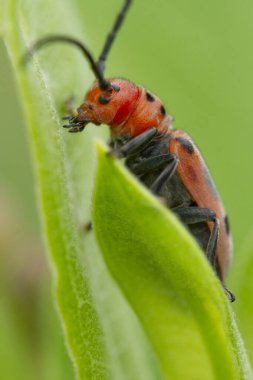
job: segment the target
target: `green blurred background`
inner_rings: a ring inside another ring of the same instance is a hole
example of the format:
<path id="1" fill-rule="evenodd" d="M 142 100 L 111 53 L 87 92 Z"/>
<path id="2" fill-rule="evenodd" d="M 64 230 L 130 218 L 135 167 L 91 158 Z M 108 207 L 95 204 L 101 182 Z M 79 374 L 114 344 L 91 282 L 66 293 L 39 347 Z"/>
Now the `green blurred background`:
<path id="1" fill-rule="evenodd" d="M 164 101 L 167 111 L 175 117 L 174 127 L 184 129 L 194 138 L 209 166 L 222 197 L 230 219 L 235 247 L 235 254 L 228 283 L 231 289 L 236 288 L 237 269 L 242 259 L 239 252 L 251 232 L 252 221 L 253 157 L 252 147 L 253 135 L 253 48 L 253 2 L 248 0 L 239 1 L 163 0 L 135 0 L 133 5 L 108 60 L 107 75 L 125 77 L 143 85 L 159 96 Z M 31 162 L 25 126 L 13 72 L 4 45 L 0 39 L 0 105 L 1 123 L 0 146 L 0 338 L 0 372 L 4 379 L 73 379 L 73 372 L 64 348 L 62 334 L 54 309 L 51 293 L 51 283 L 40 235 Z M 86 41 L 97 56 L 122 1 L 118 0 L 99 0 L 87 1 L 75 0 L 72 4 L 81 19 Z M 63 56 L 58 64 L 63 67 L 66 63 Z M 84 94 L 90 83 L 86 84 L 80 97 Z M 44 30 L 45 35 L 50 34 L 50 30 Z M 63 94 L 63 102 L 69 94 Z M 43 20 L 38 17 L 43 28 Z"/>

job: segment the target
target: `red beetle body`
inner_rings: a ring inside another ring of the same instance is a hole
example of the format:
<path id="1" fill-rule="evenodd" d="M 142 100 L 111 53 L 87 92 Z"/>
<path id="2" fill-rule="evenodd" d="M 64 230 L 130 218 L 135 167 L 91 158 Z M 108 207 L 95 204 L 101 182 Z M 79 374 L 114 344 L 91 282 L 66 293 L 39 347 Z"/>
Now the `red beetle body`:
<path id="1" fill-rule="evenodd" d="M 71 115 L 67 117 L 70 123 L 64 126 L 71 132 L 81 132 L 89 122 L 97 125 L 104 124 L 110 125 L 112 141 L 111 143 L 112 153 L 119 157 L 126 157 L 126 165 L 154 194 L 164 198 L 167 205 L 181 220 L 187 227 L 205 252 L 209 261 L 222 281 L 224 280 L 232 254 L 232 245 L 227 218 L 222 203 L 206 165 L 198 149 L 191 139 L 184 131 L 173 129 L 171 123 L 172 119 L 166 112 L 160 99 L 143 88 L 123 79 L 104 79 L 105 62 L 109 51 L 119 28 L 132 0 L 125 0 L 122 8 L 105 43 L 103 50 L 97 63 L 84 44 L 68 36 L 50 36 L 37 41 L 24 58 L 28 58 L 30 53 L 46 44 L 53 42 L 62 42 L 74 45 L 80 49 L 89 62 L 97 80 L 87 94 L 83 103 L 76 111 L 71 111 Z M 232 293 L 225 288 L 232 302 L 235 298 Z"/>
<path id="2" fill-rule="evenodd" d="M 148 155 L 143 151 L 135 157 L 130 158 L 126 162 L 130 169 L 135 172 L 134 168 L 137 163 L 150 157 L 168 153 L 176 155 L 179 162 L 173 177 L 163 188 L 159 195 L 164 197 L 168 206 L 174 209 L 180 207 L 191 207 L 194 203 L 194 207 L 207 208 L 215 212 L 220 224 L 216 251 L 217 263 L 216 270 L 223 281 L 229 265 L 232 252 L 232 243 L 228 225 L 228 220 L 218 193 L 205 163 L 198 149 L 189 136 L 184 131 L 173 129 L 171 125 L 172 118 L 167 114 L 160 99 L 143 88 L 123 79 L 108 80 L 112 87 L 110 92 L 101 91 L 97 81 L 88 92 L 82 105 L 78 108 L 74 118 L 75 122 L 85 125 L 90 122 L 97 125 L 106 124 L 110 126 L 112 139 L 112 147 L 117 148 L 133 138 L 154 127 L 157 129 L 155 143 L 150 142 L 148 146 Z M 196 238 L 201 246 L 205 251 L 213 226 L 213 222 L 202 222 L 188 225 L 188 227 Z M 149 188 L 163 168 L 146 175 L 135 173 Z M 101 96 L 106 97 L 107 101 L 101 101 Z M 176 198 L 172 195 L 176 193 Z"/>

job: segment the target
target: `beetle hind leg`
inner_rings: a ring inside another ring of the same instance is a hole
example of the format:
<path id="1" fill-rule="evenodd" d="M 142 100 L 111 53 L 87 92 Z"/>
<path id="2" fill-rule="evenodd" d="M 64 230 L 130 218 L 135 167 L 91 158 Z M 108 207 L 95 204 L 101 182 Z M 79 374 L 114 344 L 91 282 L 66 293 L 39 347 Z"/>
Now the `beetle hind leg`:
<path id="1" fill-rule="evenodd" d="M 216 216 L 215 212 L 207 208 L 191 207 L 187 207 L 185 208 L 180 208 L 172 209 L 175 214 L 186 224 L 192 224 L 204 222 L 213 222 L 213 227 L 209 239 L 206 250 L 206 254 L 209 262 L 214 269 L 217 274 L 216 261 L 217 257 L 216 255 L 217 247 L 217 243 L 219 235 L 220 224 L 219 220 Z M 226 295 L 231 302 L 235 302 L 235 296 L 221 281 L 224 291 Z"/>
<path id="2" fill-rule="evenodd" d="M 213 226 L 208 242 L 206 250 L 206 254 L 209 261 L 212 266 L 215 269 L 217 243 L 219 234 L 219 221 L 216 217 L 215 212 L 207 208 L 191 207 L 185 207 L 183 208 L 177 208 L 172 210 L 181 220 L 181 221 L 187 225 L 199 223 L 204 222 L 213 222 Z"/>

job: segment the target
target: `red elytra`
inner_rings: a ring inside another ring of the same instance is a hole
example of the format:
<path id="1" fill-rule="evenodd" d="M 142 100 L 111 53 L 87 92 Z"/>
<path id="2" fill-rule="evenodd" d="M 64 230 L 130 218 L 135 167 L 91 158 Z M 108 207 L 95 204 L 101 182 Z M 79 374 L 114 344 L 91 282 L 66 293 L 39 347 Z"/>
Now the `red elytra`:
<path id="1" fill-rule="evenodd" d="M 83 103 L 67 117 L 69 124 L 63 126 L 71 132 L 81 132 L 89 122 L 97 125 L 106 124 L 110 127 L 112 153 L 119 157 L 126 157 L 126 166 L 156 195 L 163 198 L 167 206 L 180 218 L 182 222 L 190 231 L 206 254 L 207 258 L 222 282 L 224 281 L 229 265 L 232 254 L 232 243 L 228 221 L 222 202 L 206 165 L 198 149 L 190 137 L 186 132 L 172 128 L 172 119 L 166 112 L 161 100 L 141 86 L 136 85 L 125 79 L 104 79 L 105 62 L 109 51 L 119 28 L 132 0 L 125 0 L 123 7 L 120 12 L 106 41 L 98 62 L 96 62 L 85 45 L 70 37 L 64 36 L 50 36 L 37 41 L 25 57 L 25 60 L 37 49 L 51 42 L 61 42 L 73 44 L 79 48 L 88 60 L 97 79 L 86 95 Z M 235 298 L 234 295 L 224 287 L 232 302 Z"/>

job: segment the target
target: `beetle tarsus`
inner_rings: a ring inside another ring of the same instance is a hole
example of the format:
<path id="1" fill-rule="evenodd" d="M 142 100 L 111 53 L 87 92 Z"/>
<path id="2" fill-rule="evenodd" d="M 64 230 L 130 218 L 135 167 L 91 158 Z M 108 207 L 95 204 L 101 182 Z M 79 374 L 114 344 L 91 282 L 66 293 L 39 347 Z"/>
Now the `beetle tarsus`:
<path id="1" fill-rule="evenodd" d="M 223 285 L 224 291 L 226 295 L 231 303 L 235 301 L 236 299 L 235 295 L 227 288 Z"/>

